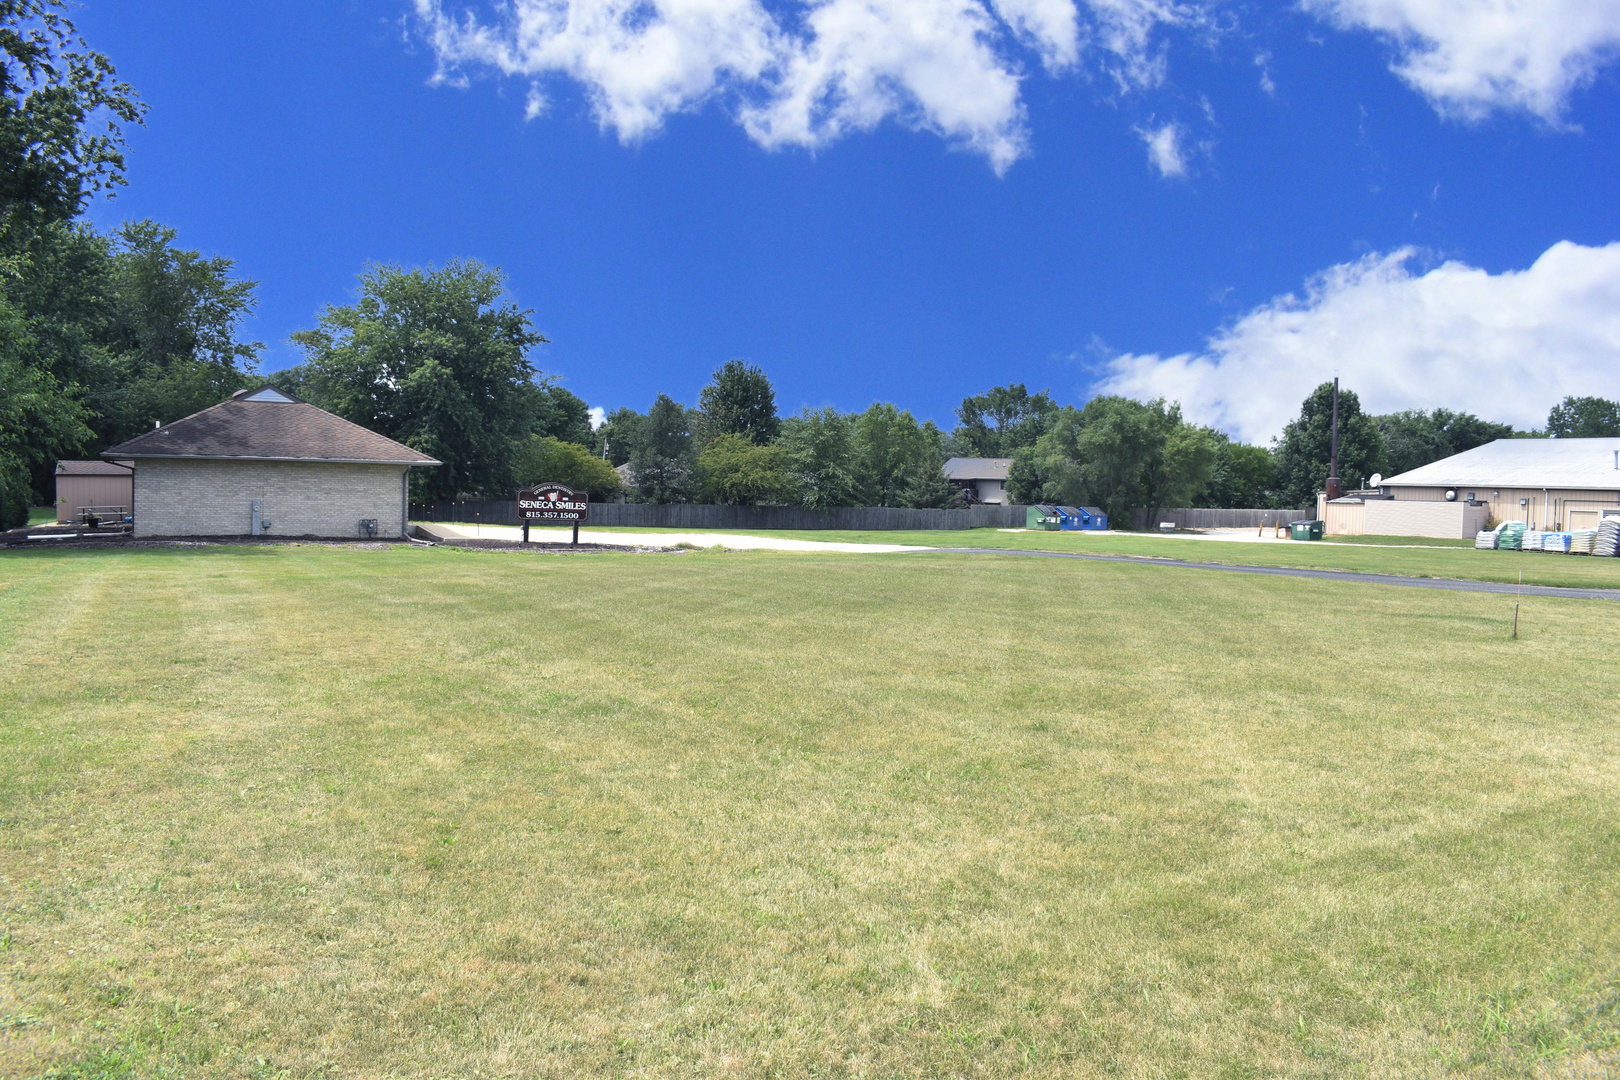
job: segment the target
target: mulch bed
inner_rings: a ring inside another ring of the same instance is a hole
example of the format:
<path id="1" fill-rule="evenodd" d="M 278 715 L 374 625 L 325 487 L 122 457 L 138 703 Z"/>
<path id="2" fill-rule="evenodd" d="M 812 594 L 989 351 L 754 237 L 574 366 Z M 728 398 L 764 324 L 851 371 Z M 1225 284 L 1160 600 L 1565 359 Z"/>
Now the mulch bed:
<path id="1" fill-rule="evenodd" d="M 159 539 L 134 539 L 129 534 L 111 531 L 79 534 L 79 529 L 42 525 L 15 529 L 0 534 L 0 549 L 58 550 L 180 548 L 227 546 L 322 546 L 378 550 L 404 545 L 421 546 L 399 538 L 356 540 L 307 537 L 166 537 Z M 579 544 L 511 541 L 488 539 L 457 539 L 441 545 L 485 551 L 524 552 L 538 554 L 593 553 L 644 553 L 667 552 L 673 549 L 656 547 L 631 547 L 584 543 Z M 28 539 L 30 535 L 64 536 L 60 539 Z"/>

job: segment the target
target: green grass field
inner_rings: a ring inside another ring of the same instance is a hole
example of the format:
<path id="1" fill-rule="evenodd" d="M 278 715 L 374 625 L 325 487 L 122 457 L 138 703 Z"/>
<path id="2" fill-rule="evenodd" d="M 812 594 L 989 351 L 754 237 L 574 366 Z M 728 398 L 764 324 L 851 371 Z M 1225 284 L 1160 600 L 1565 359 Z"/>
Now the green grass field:
<path id="1" fill-rule="evenodd" d="M 1387 546 L 1443 547 L 1473 549 L 1476 542 L 1471 538 L 1467 539 L 1439 538 L 1410 536 L 1387 536 L 1370 534 L 1351 536 L 1325 536 L 1319 543 Z"/>
<path id="2" fill-rule="evenodd" d="M 1275 543 L 1210 542 L 1140 533 L 1009 532 L 993 529 L 926 531 L 807 531 L 733 530 L 754 535 L 786 537 L 809 540 L 950 547 L 984 547 L 1134 555 L 1185 561 L 1312 568 L 1408 576 L 1515 583 L 1522 571 L 1524 584 L 1581 587 L 1620 588 L 1620 559 L 1532 552 L 1416 547 L 1383 548 L 1368 545 L 1319 542 Z M 695 530 L 615 528 L 606 531 L 645 532 L 689 532 Z"/>
<path id="3" fill-rule="evenodd" d="M 28 514 L 27 525 L 31 526 L 41 524 L 54 523 L 57 519 L 57 510 L 53 507 L 30 507 Z"/>
<path id="4" fill-rule="evenodd" d="M 9 1077 L 1250 1077 L 1610 1075 L 1620 1064 L 1619 620 L 1611 602 L 1527 599 L 1511 639 L 1512 598 L 1113 564 L 951 555 L 557 554 L 290 546 L 0 554 L 0 1074 Z"/>

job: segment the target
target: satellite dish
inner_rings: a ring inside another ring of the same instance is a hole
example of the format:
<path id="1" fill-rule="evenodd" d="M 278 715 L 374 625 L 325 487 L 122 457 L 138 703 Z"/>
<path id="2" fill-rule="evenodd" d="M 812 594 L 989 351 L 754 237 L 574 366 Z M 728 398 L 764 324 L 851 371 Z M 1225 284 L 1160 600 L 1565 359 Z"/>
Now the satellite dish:
<path id="1" fill-rule="evenodd" d="M 1381 473 L 1374 473 L 1367 482 L 1369 488 L 1380 488 L 1383 479 Z"/>
<path id="2" fill-rule="evenodd" d="M 1457 500 L 1457 491 L 1454 489 L 1448 489 L 1445 493 L 1445 498 L 1448 502 Z"/>

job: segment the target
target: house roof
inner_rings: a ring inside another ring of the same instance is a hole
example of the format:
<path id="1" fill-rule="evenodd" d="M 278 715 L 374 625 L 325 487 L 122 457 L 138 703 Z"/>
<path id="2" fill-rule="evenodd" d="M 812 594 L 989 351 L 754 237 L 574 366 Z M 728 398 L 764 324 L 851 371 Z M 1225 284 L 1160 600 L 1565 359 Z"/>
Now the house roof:
<path id="1" fill-rule="evenodd" d="M 442 464 L 427 455 L 300 400 L 268 384 L 249 391 L 239 392 L 227 401 L 103 451 L 103 457 L 136 459 L 151 458 L 288 461 L 425 466 Z"/>
<path id="2" fill-rule="evenodd" d="M 133 461 L 69 460 L 57 460 L 56 465 L 56 475 L 129 476 L 133 467 Z"/>
<path id="3" fill-rule="evenodd" d="M 1383 480 L 1383 486 L 1528 488 L 1620 490 L 1620 468 L 1616 468 L 1620 446 L 1620 438 L 1589 438 L 1581 439 L 1501 439 Z"/>
<path id="4" fill-rule="evenodd" d="M 954 457 L 945 462 L 943 467 L 944 475 L 950 480 L 1006 480 L 1013 462 L 1013 458 Z"/>

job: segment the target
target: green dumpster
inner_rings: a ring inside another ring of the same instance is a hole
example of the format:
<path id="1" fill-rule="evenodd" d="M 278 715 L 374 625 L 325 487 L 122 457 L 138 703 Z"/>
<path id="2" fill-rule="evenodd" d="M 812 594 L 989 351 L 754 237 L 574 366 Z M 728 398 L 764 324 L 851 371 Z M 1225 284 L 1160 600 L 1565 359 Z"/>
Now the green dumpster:
<path id="1" fill-rule="evenodd" d="M 1321 520 L 1296 521 L 1290 525 L 1290 535 L 1293 540 L 1302 540 L 1317 541 L 1323 539 L 1325 522 Z"/>
<path id="2" fill-rule="evenodd" d="M 1058 531 L 1061 527 L 1062 518 L 1056 506 L 1041 505 L 1029 506 L 1026 515 L 1026 529 L 1046 531 Z"/>

